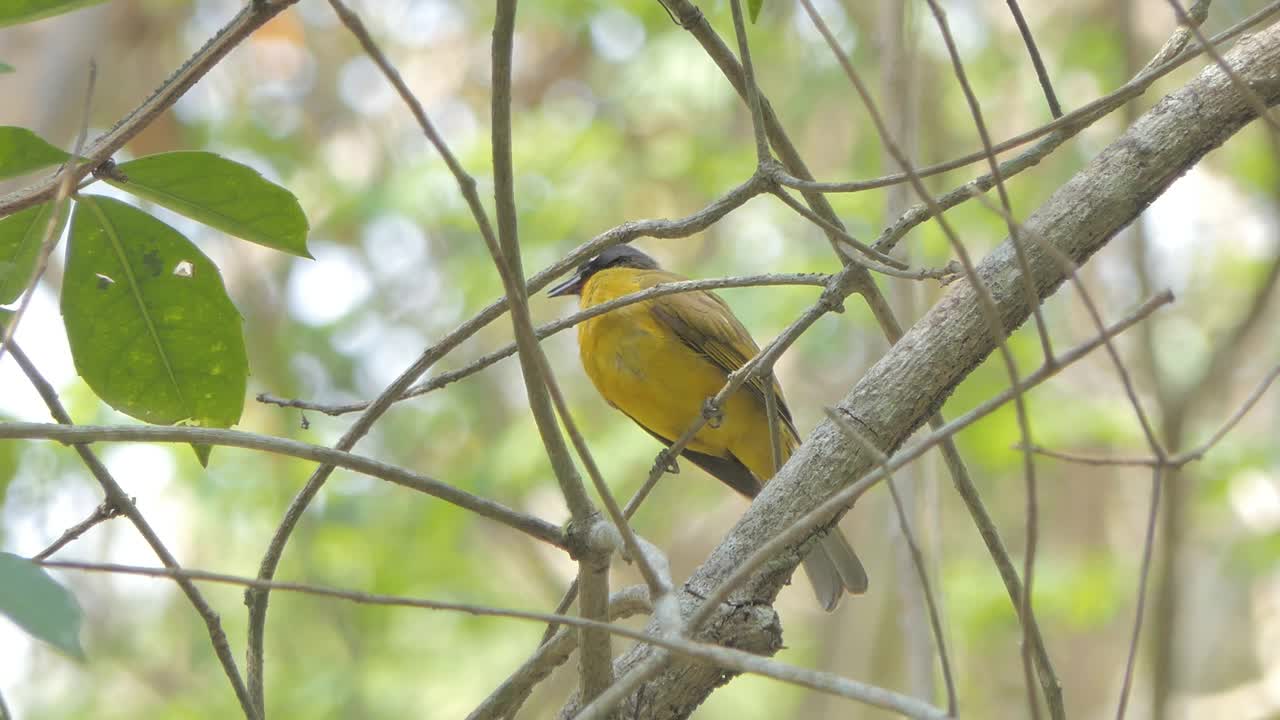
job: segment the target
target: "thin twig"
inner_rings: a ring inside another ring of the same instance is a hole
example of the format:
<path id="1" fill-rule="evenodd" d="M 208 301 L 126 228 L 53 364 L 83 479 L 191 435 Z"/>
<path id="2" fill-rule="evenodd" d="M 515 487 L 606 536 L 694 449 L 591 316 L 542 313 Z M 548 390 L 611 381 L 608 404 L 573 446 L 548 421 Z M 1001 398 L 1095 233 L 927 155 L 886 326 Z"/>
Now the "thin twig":
<path id="1" fill-rule="evenodd" d="M 69 444 L 100 442 L 142 442 L 189 443 L 242 448 L 318 462 L 330 467 L 340 467 L 430 495 L 477 514 L 497 521 L 537 539 L 565 550 L 571 545 L 560 528 L 540 519 L 508 508 L 494 501 L 471 494 L 429 477 L 366 457 L 334 449 L 293 440 L 228 429 L 181 426 L 128 425 L 120 426 L 98 426 L 16 422 L 0 424 L 0 439 L 47 439 Z"/>
<path id="2" fill-rule="evenodd" d="M 33 556 L 33 560 L 44 560 L 82 535 L 95 526 L 107 520 L 120 516 L 123 512 L 108 498 L 97 506 L 91 514 L 83 520 L 64 531 L 53 543 L 40 552 Z"/>
<path id="3" fill-rule="evenodd" d="M 979 102 L 971 86 L 944 14 L 936 0 L 927 0 L 945 44 L 957 79 L 962 89 L 987 159 L 990 174 L 997 190 L 1022 280 L 1021 284 L 1033 316 L 1045 364 L 1052 364 L 1054 356 L 1047 326 L 1043 316 L 1030 265 L 1018 225 L 1013 219 L 1011 201 L 1002 178 Z M 1023 587 L 1019 614 L 1023 636 L 1021 654 L 1030 715 L 1035 720 L 1040 719 L 1040 707 L 1036 696 L 1032 662 L 1033 648 L 1030 642 L 1035 560 L 1039 530 L 1037 488 L 1034 457 L 1030 451 L 1023 451 L 1023 471 L 1026 489 L 1025 512 L 1026 533 L 1023 570 Z M 1008 1 L 1022 32 L 1053 107 L 1057 104 L 1033 41 L 1015 0 Z M 1020 397 L 1014 405 L 1020 433 L 1026 443 L 1031 444 L 1030 422 L 1025 404 Z M 1001 351 L 1012 384 L 1018 385 L 1018 370 L 1013 357 L 1001 341 Z M 1064 712 L 1051 707 L 1057 718 Z M 927 204 L 932 197 L 925 195 Z M 992 325 L 993 329 L 999 326 L 998 322 Z"/>
<path id="4" fill-rule="evenodd" d="M 894 139 L 868 90 L 845 52 L 812 4 L 811 0 L 801 0 L 802 5 L 833 53 L 865 107 L 885 147 L 908 176 L 913 189 L 930 208 L 963 268 L 965 276 L 976 293 L 980 310 L 1009 375 L 1011 386 L 1016 388 L 1021 384 L 1015 359 L 1008 347 L 1004 332 L 1004 325 L 991 292 L 981 280 L 967 250 L 906 156 Z M 1057 720 L 1065 716 L 1057 691 L 1058 683 L 1046 653 L 1039 653 L 1041 681 L 1052 716 Z M 1024 627 L 1024 645 L 1029 646 L 1032 619 L 1029 594 L 1024 586 L 1021 594 L 1011 597 Z M 935 0 L 928 0 L 948 47 L 964 87 L 968 87 L 958 63 L 958 55 L 941 11 Z M 1017 394 L 1014 399 L 1020 430 L 1025 438 L 1031 438 L 1025 400 Z M 1030 293 L 1029 306 L 1034 313 L 1039 304 L 1025 256 L 1019 255 L 1020 265 Z M 1024 471 L 1028 480 L 1028 498 L 1034 503 L 1034 466 L 1032 453 L 1025 452 Z M 985 139 L 985 128 L 970 92 L 971 109 Z M 997 187 L 1001 187 L 993 153 L 987 143 L 988 157 L 997 179 Z M 1046 342 L 1046 366 L 1054 360 Z M 1028 520 L 1033 523 L 1036 515 L 1030 512 Z M 1014 229 L 1013 243 L 1017 248 L 1016 229 Z M 1033 525 L 1027 534 L 1034 535 Z M 1039 706 L 1033 703 L 1035 715 Z"/>
<path id="5" fill-rule="evenodd" d="M 478 706 L 467 716 L 466 720 L 498 720 L 517 712 L 537 684 L 549 677 L 553 670 L 566 662 L 578 645 L 576 632 L 562 627 L 546 642 L 541 644 L 534 653 Z M 652 608 L 647 586 L 636 585 L 613 593 L 609 599 L 608 617 L 611 622 L 641 613 L 651 612 Z M 556 615 L 565 614 L 557 610 Z"/>
<path id="6" fill-rule="evenodd" d="M 128 495 L 93 451 L 84 444 L 75 444 L 74 449 L 104 491 L 107 501 L 127 517 L 165 567 L 174 571 L 181 571 L 181 566 Z M 252 703 L 250 695 L 236 663 L 219 618 L 202 594 L 188 578 L 178 578 L 177 583 L 205 624 L 215 653 L 247 719 L 260 720 L 261 716 Z M 43 376 L 15 342 L 11 346 L 11 355 L 45 403 L 51 415 L 60 424 L 44 426 L 50 429 L 77 432 L 81 426 L 75 426 L 53 387 Z M 11 424 L 0 424 L 0 428 L 11 428 Z"/>
<path id="7" fill-rule="evenodd" d="M 763 192 L 767 181 L 758 174 L 694 214 L 674 220 L 644 220 L 625 223 L 602 233 L 528 280 L 528 289 L 531 294 L 544 287 L 578 262 L 607 248 L 643 237 L 680 238 L 700 232 L 749 199 Z M 818 273 L 768 274 L 664 283 L 602 303 L 559 320 L 542 325 L 536 330 L 537 338 L 543 339 L 611 310 L 661 296 L 698 290 L 778 285 L 825 285 L 830 276 Z M 427 351 L 433 358 L 431 364 L 496 319 L 508 309 L 505 295 L 491 303 Z M 412 398 L 441 388 L 515 354 L 517 349 L 514 342 L 457 370 L 443 373 L 403 393 L 396 401 Z M 281 399 L 265 393 L 258 396 L 260 402 L 320 412 L 334 416 L 360 411 L 369 407 L 371 402 L 331 405 L 292 399 Z"/>
<path id="8" fill-rule="evenodd" d="M 36 289 L 48 266 L 49 260 L 56 245 L 61 224 L 62 210 L 74 191 L 74 172 L 76 160 L 82 151 L 86 139 L 93 92 L 96 83 L 97 67 L 95 62 L 90 61 L 88 78 L 82 107 L 80 128 L 71 153 L 61 169 L 55 176 L 57 183 L 55 195 L 49 206 L 50 213 L 44 231 L 36 262 L 31 271 L 20 300 L 7 324 L 0 333 L 0 359 L 2 359 L 35 293 Z"/>
<path id="9" fill-rule="evenodd" d="M 1107 327 L 1107 331 L 1059 355 L 1052 366 L 1044 366 L 1026 376 L 1020 386 L 1008 388 L 969 411 L 897 452 L 887 465 L 890 470 L 896 471 L 962 430 L 998 409 L 1019 395 L 1042 383 L 1097 348 L 1104 345 L 1105 341 L 1130 328 L 1173 299 L 1171 293 L 1165 292 L 1148 300 L 1123 319 Z M 848 506 L 875 483 L 884 477 L 885 468 L 875 468 L 864 475 L 858 481 L 842 489 L 758 548 L 709 594 L 689 621 L 689 627 L 695 628 L 712 614 L 720 604 L 726 602 L 731 592 L 765 562 L 775 557 L 782 550 L 797 544 Z"/>
<path id="10" fill-rule="evenodd" d="M 1153 553 L 1162 485 L 1162 469 L 1158 467 L 1153 470 L 1151 496 L 1137 591 L 1137 605 L 1116 716 L 1117 720 L 1123 720 L 1132 683 L 1146 603 L 1146 591 Z"/>
<path id="11" fill-rule="evenodd" d="M 729 0 L 739 52 L 739 57 L 744 79 L 748 109 L 751 117 L 758 165 L 763 166 L 772 160 L 764 122 L 759 89 L 756 82 L 740 0 Z"/>
<path id="12" fill-rule="evenodd" d="M 554 375 L 533 330 L 520 254 L 512 156 L 511 93 L 516 0 L 498 0 L 493 32 L 491 86 L 491 134 L 497 226 L 496 238 L 482 220 L 481 209 L 475 209 L 482 235 L 502 280 L 509 301 L 511 319 L 518 349 L 518 357 L 532 414 L 576 528 L 590 534 L 599 515 L 588 495 L 557 423 L 552 401 Z M 580 614 L 586 619 L 601 620 L 607 615 L 609 565 L 613 547 L 587 543 L 584 551 L 579 553 Z M 584 698 L 595 698 L 613 683 L 611 636 L 590 627 L 580 631 L 580 689 Z M 584 442 L 578 446 L 584 461 L 594 466 Z M 641 553 L 624 520 L 620 528 Z M 565 408 L 561 415 L 568 428 L 572 423 Z M 651 580 L 657 590 L 657 580 L 651 569 L 645 580 Z M 595 479 L 604 487 L 597 471 Z"/>
<path id="13" fill-rule="evenodd" d="M 1120 96 L 1122 89 L 1113 93 L 1117 99 L 1109 100 L 1110 104 L 1097 108 L 1090 115 L 1082 115 L 1078 121 L 1058 127 L 1034 145 L 1016 156 L 1000 163 L 999 172 L 1005 178 L 1011 177 L 1037 164 L 1069 139 L 1118 107 L 1130 107 L 1131 103 Z M 1142 72 L 1137 72 L 1126 88 L 1146 79 L 1143 89 L 1156 79 L 1183 62 L 1164 64 L 1182 52 L 1191 37 L 1189 31 L 1181 29 L 1173 34 Z M 885 228 L 872 246 L 878 250 L 888 253 L 907 232 L 933 217 L 927 206 L 922 203 L 910 208 L 892 224 Z M 938 197 L 936 203 L 945 211 L 973 198 L 978 191 L 985 191 L 994 187 L 994 175 L 988 172 Z M 1261 20 L 1251 18 L 1215 37 L 1211 42 L 1219 43 Z M 779 182 L 791 186 L 782 178 L 774 178 Z M 1129 117 L 1129 123 L 1137 117 Z"/>
<path id="14" fill-rule="evenodd" d="M 936 645 L 947 698 L 948 717 L 958 717 L 958 700 L 939 610 L 932 591 L 923 555 L 912 532 L 907 513 L 892 477 L 893 470 L 889 467 L 889 457 L 860 432 L 849 419 L 835 409 L 827 406 L 825 413 L 848 437 L 856 442 L 874 458 L 884 472 L 884 479 L 889 489 L 903 536 L 908 546 L 926 604 L 927 612 Z"/>
<path id="15" fill-rule="evenodd" d="M 1199 46 L 1159 55 L 1136 77 L 1114 91 L 1098 98 L 1050 122 L 995 144 L 993 149 L 996 154 L 1004 153 L 1062 129 L 1073 128 L 1082 123 L 1086 126 L 1091 122 L 1113 111 L 1146 91 L 1155 81 L 1202 54 L 1203 50 Z M 774 173 L 772 177 L 778 183 L 795 189 L 829 193 L 844 193 L 859 192 L 907 182 L 910 178 L 904 173 L 896 173 L 861 181 L 843 182 L 821 182 Z M 1280 1 L 1274 1 L 1210 39 L 1210 43 L 1216 46 L 1235 38 L 1280 13 Z M 930 177 L 957 169 L 987 159 L 988 153 L 980 150 L 949 160 L 915 169 L 919 177 Z M 1179 47 L 1176 42 L 1165 47 Z"/>
<path id="16" fill-rule="evenodd" d="M 1052 117 L 1059 118 L 1064 114 L 1053 87 L 1039 50 L 1017 0 L 1006 0 L 1033 65 Z"/>
<path id="17" fill-rule="evenodd" d="M 950 269 L 938 270 L 913 270 L 904 262 L 859 241 L 841 227 L 823 218 L 793 198 L 782 187 L 773 188 L 772 194 L 804 218 L 819 226 L 824 232 L 834 235 L 870 260 L 857 260 L 867 268 L 883 274 L 906 279 L 921 279 L 927 277 L 938 279 L 945 279 L 954 276 L 955 271 Z"/>
<path id="18" fill-rule="evenodd" d="M 990 175 L 993 179 L 1001 205 L 1007 215 L 1006 224 L 1021 274 L 1027 302 L 1031 309 L 1042 350 L 1044 362 L 1051 362 L 1053 355 L 1048 329 L 1041 310 L 1040 302 L 1033 284 L 1033 278 L 1018 224 L 1012 218 L 1012 204 L 996 158 L 990 134 L 977 97 L 970 83 L 957 47 L 942 9 L 936 0 L 926 0 L 944 41 L 956 78 L 960 85 L 985 153 Z M 1030 495 L 1034 494 L 1034 472 L 1028 468 L 1027 475 Z M 1022 17 L 1014 0 L 1008 0 L 1017 17 Z M 926 203 L 932 199 L 931 194 L 926 194 Z M 1011 364 L 1010 373 L 1016 373 L 1016 369 Z M 1025 418 L 1021 418 L 1020 425 L 1025 425 Z"/>
<path id="19" fill-rule="evenodd" d="M 1106 349 L 1123 387 L 1130 405 L 1134 410 L 1151 451 L 1158 457 L 1166 457 L 1166 452 L 1156 436 L 1153 425 L 1141 401 L 1134 381 L 1115 344 L 1109 341 L 1106 344 Z M 1101 311 L 1079 276 L 1077 265 L 1069 257 L 1040 234 L 1023 230 L 1035 243 L 1038 247 L 1057 263 L 1077 291 L 1095 328 L 1101 328 L 1103 324 Z M 1017 224 L 1005 210 L 990 203 L 979 197 L 978 201 L 991 211 L 1006 216 L 1007 221 Z"/>
<path id="20" fill-rule="evenodd" d="M 1211 57 L 1221 70 L 1227 75 L 1231 82 L 1241 94 L 1244 100 L 1264 122 L 1268 124 L 1272 132 L 1280 132 L 1280 124 L 1266 104 L 1225 60 L 1221 54 L 1203 33 L 1200 27 L 1204 19 L 1197 20 L 1191 16 L 1178 0 L 1166 0 L 1174 12 L 1180 25 L 1190 31 L 1200 48 Z"/>
<path id="21" fill-rule="evenodd" d="M 655 603 L 661 600 L 672 588 L 670 573 L 665 567 L 665 559 L 652 560 L 650 548 L 644 547 L 628 523 L 628 519 L 614 497 L 569 411 L 568 406 L 555 379 L 544 354 L 539 354 L 550 397 L 565 429 L 613 524 L 621 536 L 626 551 L 636 563 Z"/>
<path id="22" fill-rule="evenodd" d="M 432 365 L 480 329 L 501 315 L 507 307 L 507 297 L 493 303 L 428 349 L 391 383 L 342 436 L 335 447 L 343 451 L 351 449 L 398 398 Z M 464 172 L 427 117 L 421 106 L 377 47 L 358 18 L 341 3 L 334 0 L 331 4 L 348 29 L 356 36 L 408 104 L 430 142 L 449 167 L 465 200 L 482 231 L 489 226 L 473 179 Z M 288 540 L 301 517 L 333 471 L 333 465 L 324 465 L 317 469 L 289 505 L 263 556 L 259 570 L 259 578 L 268 580 L 273 577 Z M 268 590 L 255 590 L 246 593 L 246 603 L 249 607 L 248 644 L 248 679 L 255 706 L 261 710 L 265 703 L 263 686 L 264 668 L 265 624 L 269 598 Z M 546 284 L 590 251 L 589 246 L 581 248 L 529 281 L 534 290 Z M 709 207 L 702 219 L 715 213 Z"/>
<path id="23" fill-rule="evenodd" d="M 599 630 L 652 645 L 736 672 L 755 674 L 852 699 L 910 717 L 931 720 L 948 720 L 944 712 L 924 702 L 880 688 L 826 673 L 802 669 L 735 649 L 695 642 L 672 636 L 657 636 L 610 623 L 577 617 L 462 603 L 438 601 L 355 591 L 308 584 L 264 580 L 199 570 L 61 561 L 43 561 L 45 567 L 209 582 L 267 590 L 277 590 L 339 599 L 366 605 L 416 608 L 457 612 L 484 617 L 495 617 L 557 623 Z"/>
<path id="24" fill-rule="evenodd" d="M 1276 365 L 1264 375 L 1241 405 L 1225 419 L 1222 425 L 1202 444 L 1189 451 L 1181 452 L 1163 459 L 1155 456 L 1143 457 L 1119 456 L 1098 456 L 1067 452 L 1036 446 L 1030 448 L 1033 452 L 1048 457 L 1074 463 L 1095 466 L 1130 466 L 1177 469 L 1192 462 L 1199 461 L 1231 431 L 1256 404 L 1280 375 L 1280 365 Z"/>
<path id="25" fill-rule="evenodd" d="M 588 530 L 589 521 L 596 512 L 572 460 L 568 447 L 559 431 L 548 392 L 543 363 L 537 360 L 542 351 L 533 332 L 520 256 L 511 149 L 511 68 L 516 0 L 498 0 L 492 47 L 492 142 L 497 230 L 496 235 L 477 196 L 472 212 L 504 285 L 531 411 L 572 517 L 582 531 Z M 455 171 L 461 186 L 474 182 L 459 166 Z"/>
<path id="26" fill-rule="evenodd" d="M 73 184 L 86 177 L 168 109 L 233 49 L 275 16 L 295 4 L 299 0 L 273 0 L 247 4 L 200 49 L 144 101 L 132 110 L 109 131 L 96 139 L 77 156 L 81 159 L 72 172 Z M 0 198 L 0 218 L 54 198 L 62 182 L 60 176 L 56 175 Z"/>

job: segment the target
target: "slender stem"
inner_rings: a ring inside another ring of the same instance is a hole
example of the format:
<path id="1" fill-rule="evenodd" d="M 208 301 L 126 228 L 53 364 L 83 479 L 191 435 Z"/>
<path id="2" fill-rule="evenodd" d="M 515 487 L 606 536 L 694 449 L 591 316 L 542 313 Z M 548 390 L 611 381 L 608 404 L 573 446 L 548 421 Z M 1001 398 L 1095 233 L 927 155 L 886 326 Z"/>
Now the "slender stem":
<path id="1" fill-rule="evenodd" d="M 559 548 L 568 549 L 570 544 L 561 528 L 534 517 L 508 508 L 494 501 L 471 494 L 429 477 L 366 457 L 322 446 L 235 430 L 184 426 L 154 426 L 148 425 L 100 426 L 33 423 L 0 423 L 0 439 L 47 439 L 72 444 L 96 442 L 140 442 L 191 443 L 244 448 L 324 463 L 326 467 L 341 467 L 430 495 L 482 516 L 492 519 Z"/>
<path id="2" fill-rule="evenodd" d="M 85 178 L 167 110 L 232 50 L 275 16 L 294 5 L 298 0 L 265 0 L 247 4 L 202 47 L 145 100 L 126 115 L 110 130 L 93 141 L 78 156 L 83 160 L 72 170 L 73 184 Z M 60 174 L 0 197 L 0 218 L 55 197 L 61 182 Z"/>
<path id="3" fill-rule="evenodd" d="M 1052 121 L 995 144 L 993 148 L 998 155 L 1061 130 L 1073 128 L 1072 134 L 1142 94 L 1157 80 L 1204 53 L 1200 47 L 1185 48 L 1184 36 L 1189 39 L 1190 33 L 1178 33 L 1139 75 L 1111 93 L 1100 97 Z M 849 182 L 817 182 L 810 178 L 773 176 L 781 184 L 798 189 L 827 193 L 836 192 L 844 193 L 871 190 L 907 182 L 910 177 L 900 172 L 866 180 Z M 1237 37 L 1280 13 L 1280 0 L 1273 1 L 1229 28 L 1209 39 L 1210 44 L 1217 46 Z M 931 177 L 985 160 L 989 155 L 983 149 L 956 158 L 915 169 L 919 177 Z M 673 5 L 677 0 L 665 0 Z"/>
<path id="4" fill-rule="evenodd" d="M 198 570 L 135 566 L 107 563 L 44 561 L 46 567 L 201 581 L 261 589 L 278 590 L 339 599 L 368 605 L 415 608 L 456 612 L 479 616 L 557 623 L 598 630 L 651 645 L 735 672 L 756 674 L 819 691 L 838 695 L 910 717 L 926 720 L 947 720 L 947 715 L 941 710 L 921 701 L 884 689 L 826 673 L 799 668 L 740 650 L 691 641 L 675 636 L 658 636 L 607 622 L 571 616 L 492 607 L 473 604 L 430 600 L 347 590 L 308 584 L 273 581 Z"/>
<path id="5" fill-rule="evenodd" d="M 1116 716 L 1117 720 L 1123 720 L 1126 711 L 1139 645 L 1139 641 L 1144 618 L 1146 602 L 1146 591 L 1152 560 L 1162 485 L 1162 469 L 1158 467 L 1153 470 L 1151 496 L 1137 591 L 1137 605 Z"/>
<path id="6" fill-rule="evenodd" d="M 1051 114 L 1055 119 L 1062 117 L 1063 112 L 1042 58 L 1029 26 L 1022 12 L 1017 0 L 1006 0 L 1033 65 Z"/>
<path id="7" fill-rule="evenodd" d="M 73 444 L 75 451 L 103 489 L 108 502 L 128 518 L 164 566 L 171 571 L 181 572 L 181 566 L 132 500 L 93 451 L 82 443 Z M 261 714 L 256 709 L 236 663 L 218 615 L 199 590 L 189 579 L 178 577 L 177 583 L 205 624 L 216 656 L 230 683 L 245 716 L 249 720 L 260 720 Z M 11 355 L 45 403 L 51 415 L 59 424 L 43 426 L 52 431 L 79 431 L 83 426 L 75 426 L 53 387 L 43 376 L 17 344 L 11 344 Z M 14 424 L 0 424 L 0 431 L 14 427 Z"/>
<path id="8" fill-rule="evenodd" d="M 97 506 L 87 518 L 64 531 L 55 541 L 39 553 L 33 556 L 32 560 L 43 560 L 49 557 L 59 550 L 75 540 L 97 525 L 107 520 L 120 516 L 123 512 L 108 498 Z"/>
<path id="9" fill-rule="evenodd" d="M 958 699 L 941 620 L 941 615 L 932 590 L 925 561 L 910 525 L 908 515 L 892 477 L 893 471 L 889 464 L 889 457 L 859 431 L 848 418 L 833 408 L 827 407 L 824 412 L 845 434 L 860 445 L 866 452 L 870 453 L 883 470 L 885 482 L 889 489 L 902 532 L 908 546 L 926 604 L 929 621 L 936 645 L 947 698 L 947 714 L 951 717 L 958 717 Z"/>

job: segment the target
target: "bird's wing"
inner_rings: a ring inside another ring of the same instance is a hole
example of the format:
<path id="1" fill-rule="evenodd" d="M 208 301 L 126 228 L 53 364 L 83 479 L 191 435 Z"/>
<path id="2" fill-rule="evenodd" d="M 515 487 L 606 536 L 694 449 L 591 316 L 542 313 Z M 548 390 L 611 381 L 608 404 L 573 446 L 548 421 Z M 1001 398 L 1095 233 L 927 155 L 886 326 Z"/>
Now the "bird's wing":
<path id="1" fill-rule="evenodd" d="M 721 298 L 710 292 L 699 291 L 660 297 L 649 302 L 650 311 L 659 322 L 670 328 L 685 345 L 728 374 L 741 367 L 760 350 L 749 333 Z M 795 440 L 799 437 L 779 385 L 775 380 L 772 388 L 784 426 Z M 752 377 L 746 385 L 764 407 L 766 386 L 761 377 Z M 685 279 L 668 273 L 662 273 L 661 283 Z"/>

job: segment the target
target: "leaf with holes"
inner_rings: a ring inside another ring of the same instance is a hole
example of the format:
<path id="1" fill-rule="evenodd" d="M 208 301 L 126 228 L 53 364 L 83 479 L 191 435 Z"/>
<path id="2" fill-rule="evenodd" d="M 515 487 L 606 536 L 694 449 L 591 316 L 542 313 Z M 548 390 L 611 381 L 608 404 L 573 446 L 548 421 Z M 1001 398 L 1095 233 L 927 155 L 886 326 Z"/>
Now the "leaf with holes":
<path id="1" fill-rule="evenodd" d="M 82 195 L 73 214 L 60 304 L 76 369 L 97 395 L 117 410 L 153 424 L 181 423 L 205 427 L 229 427 L 239 420 L 243 406 L 248 371 L 241 317 L 227 295 L 216 266 L 186 238 L 166 224 L 125 203 L 103 196 Z M 208 447 L 195 447 L 202 464 L 208 464 Z"/>
<path id="2" fill-rule="evenodd" d="M 49 643 L 60 650 L 78 659 L 85 659 L 79 638 L 82 612 L 73 595 L 39 566 L 24 558 L 8 553 L 0 552 L 0 612 L 32 636 Z"/>
<path id="3" fill-rule="evenodd" d="M 182 151 L 147 156 L 116 166 L 123 179 L 108 179 L 114 186 L 234 236 L 302 257 L 311 258 L 306 246 L 308 222 L 296 197 L 286 189 L 267 180 L 254 169 L 209 152 Z"/>
<path id="4" fill-rule="evenodd" d="M 45 141 L 29 129 L 12 126 L 0 126 L 0 179 L 15 177 L 46 167 L 57 165 L 69 158 L 69 154 Z"/>
<path id="5" fill-rule="evenodd" d="M 31 277 L 47 230 L 53 203 L 45 203 L 0 219 L 0 304 L 9 304 L 20 297 Z M 66 220 L 69 203 L 64 202 L 52 236 L 57 236 Z"/>

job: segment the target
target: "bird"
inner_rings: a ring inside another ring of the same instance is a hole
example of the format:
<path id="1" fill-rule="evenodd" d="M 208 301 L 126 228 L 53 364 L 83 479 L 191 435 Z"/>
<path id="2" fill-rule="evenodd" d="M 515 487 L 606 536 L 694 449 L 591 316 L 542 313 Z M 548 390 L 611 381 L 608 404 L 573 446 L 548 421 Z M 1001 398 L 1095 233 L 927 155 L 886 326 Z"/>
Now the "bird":
<path id="1" fill-rule="evenodd" d="M 578 325 L 579 356 L 584 370 L 602 397 L 664 445 L 671 446 L 702 414 L 705 402 L 721 390 L 730 375 L 760 351 L 750 333 L 718 294 L 700 290 L 657 297 L 622 307 L 584 321 Z M 800 441 L 779 384 L 754 377 L 725 400 L 718 418 L 703 426 L 680 455 L 750 500 L 773 476 L 775 472 L 765 392 L 774 394 L 779 422 L 780 461 L 785 463 Z M 582 310 L 656 285 L 688 279 L 662 269 L 652 257 L 628 245 L 614 245 L 578 266 L 573 276 L 547 290 L 550 297 L 577 295 Z M 845 592 L 863 594 L 869 583 L 864 567 L 838 528 L 824 535 L 802 561 L 819 602 L 826 611 L 834 611 Z"/>

